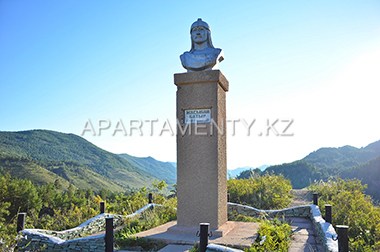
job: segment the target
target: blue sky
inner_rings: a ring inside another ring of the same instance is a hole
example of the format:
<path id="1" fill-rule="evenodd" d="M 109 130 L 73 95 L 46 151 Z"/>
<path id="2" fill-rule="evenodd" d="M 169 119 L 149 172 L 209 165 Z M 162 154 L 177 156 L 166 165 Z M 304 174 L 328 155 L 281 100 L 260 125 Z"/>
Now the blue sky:
<path id="1" fill-rule="evenodd" d="M 175 87 L 172 74 L 185 72 L 180 63 L 179 55 L 190 49 L 189 27 L 199 16 L 211 26 L 213 45 L 224 50 L 225 60 L 219 67 L 230 83 L 230 90 L 227 94 L 227 120 L 237 120 L 234 135 L 232 125 L 228 124 L 227 142 L 228 168 L 277 164 L 294 161 L 321 147 L 336 147 L 347 145 L 361 147 L 380 139 L 380 120 L 378 114 L 380 75 L 380 1 L 190 1 L 51 1 L 1 0 L 0 8 L 0 131 L 46 129 L 82 135 L 86 122 L 91 121 L 96 131 L 95 137 L 87 130 L 82 136 L 102 148 L 115 153 L 126 153 L 139 157 L 150 156 L 163 161 L 176 161 L 176 140 L 168 131 L 161 132 L 166 121 L 171 122 L 175 130 Z M 271 124 L 278 119 L 277 130 L 283 130 L 287 121 L 293 121 L 287 132 L 294 136 L 275 136 L 272 130 L 266 135 L 268 120 Z M 117 133 L 113 136 L 116 123 L 123 121 L 128 134 Z M 144 122 L 142 137 L 136 129 L 129 132 L 130 124 L 136 125 L 140 119 Z M 242 119 L 249 122 L 256 118 L 248 137 Z M 145 121 L 156 120 L 152 135 L 148 133 L 149 126 Z M 100 119 L 103 127 L 110 122 L 110 127 L 98 134 Z"/>

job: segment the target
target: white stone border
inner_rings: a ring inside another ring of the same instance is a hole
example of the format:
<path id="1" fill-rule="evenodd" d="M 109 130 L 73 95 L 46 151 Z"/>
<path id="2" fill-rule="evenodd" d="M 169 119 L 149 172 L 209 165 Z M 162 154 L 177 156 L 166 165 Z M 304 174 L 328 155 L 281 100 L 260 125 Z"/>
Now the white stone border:
<path id="1" fill-rule="evenodd" d="M 51 243 L 57 245 L 64 246 L 73 242 L 77 242 L 89 240 L 94 240 L 105 237 L 105 234 L 84 237 L 67 240 L 62 239 L 55 236 L 51 234 L 47 234 L 44 232 L 54 232 L 54 234 L 62 234 L 74 232 L 83 229 L 90 224 L 95 221 L 103 218 L 115 216 L 123 216 L 121 215 L 111 214 L 107 213 L 103 213 L 96 216 L 84 222 L 78 226 L 73 228 L 61 231 L 55 231 L 39 229 L 25 229 L 20 232 L 25 236 L 28 241 L 28 236 L 33 237 L 30 242 L 41 242 L 45 243 L 46 242 Z M 156 204 L 150 203 L 145 206 L 134 213 L 126 216 L 123 218 L 129 218 L 134 217 L 153 207 L 160 206 Z"/>
<path id="2" fill-rule="evenodd" d="M 262 210 L 246 205 L 239 204 L 235 203 L 228 202 L 228 206 L 229 205 L 239 206 L 251 209 L 261 213 L 277 213 L 282 212 L 287 210 L 291 210 L 303 207 L 310 207 L 310 205 L 306 205 L 293 207 L 277 210 Z"/>
<path id="3" fill-rule="evenodd" d="M 310 218 L 313 224 L 314 228 L 319 235 L 321 230 L 325 236 L 319 238 L 323 239 L 324 237 L 325 244 L 329 252 L 338 252 L 338 241 L 334 241 L 332 237 L 337 237 L 335 230 L 331 224 L 326 222 L 322 217 L 318 206 L 314 205 L 307 205 L 295 207 L 287 208 L 279 210 L 262 210 L 249 206 L 233 203 L 228 202 L 228 205 L 242 207 L 250 209 L 260 213 L 280 213 L 289 210 L 300 208 L 310 208 Z M 61 245 L 68 244 L 72 242 L 84 241 L 85 240 L 103 238 L 105 234 L 95 236 L 91 236 L 80 238 L 72 239 L 66 241 L 52 235 L 45 234 L 40 232 L 48 231 L 49 230 L 33 229 L 25 229 L 20 231 L 25 235 L 37 236 L 41 238 L 41 241 L 44 240 L 54 244 Z M 110 216 L 118 216 L 116 215 L 103 213 L 105 214 L 100 214 L 86 221 L 77 227 L 70 229 L 62 231 L 58 231 L 55 233 L 66 233 L 80 230 L 89 225 L 94 221 L 98 220 L 98 219 Z M 145 206 L 134 213 L 129 215 L 125 216 L 125 218 L 130 218 L 135 216 L 151 208 L 159 205 L 151 203 Z M 212 250 L 219 251 L 225 251 L 226 247 L 213 244 L 209 244 L 208 248 Z M 234 248 L 227 251 L 236 251 Z"/>
<path id="4" fill-rule="evenodd" d="M 222 245 L 212 244 L 211 243 L 207 245 L 207 247 L 206 252 L 215 252 L 213 251 L 220 252 L 245 252 L 242 250 L 236 249 L 227 247 Z"/>
<path id="5" fill-rule="evenodd" d="M 318 206 L 316 205 L 311 205 L 311 215 L 312 221 L 314 225 L 314 229 L 318 229 L 317 225 L 319 225 L 323 232 L 325 236 L 325 241 L 327 249 L 332 252 L 338 252 L 338 241 L 333 239 L 332 237 L 337 237 L 337 235 L 334 228 L 332 224 L 328 223 L 323 219 Z"/>

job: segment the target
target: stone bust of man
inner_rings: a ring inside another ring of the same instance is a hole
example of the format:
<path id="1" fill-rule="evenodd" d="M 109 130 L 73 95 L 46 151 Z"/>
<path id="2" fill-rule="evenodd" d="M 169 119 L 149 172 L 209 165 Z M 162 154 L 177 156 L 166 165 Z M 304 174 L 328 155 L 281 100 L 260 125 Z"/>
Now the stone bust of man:
<path id="1" fill-rule="evenodd" d="M 200 18 L 193 23 L 190 30 L 191 38 L 191 50 L 180 55 L 180 59 L 183 67 L 188 70 L 186 72 L 200 71 L 216 69 L 219 62 L 223 61 L 224 57 L 222 49 L 216 48 L 213 46 L 211 38 L 211 33 L 209 25 Z"/>

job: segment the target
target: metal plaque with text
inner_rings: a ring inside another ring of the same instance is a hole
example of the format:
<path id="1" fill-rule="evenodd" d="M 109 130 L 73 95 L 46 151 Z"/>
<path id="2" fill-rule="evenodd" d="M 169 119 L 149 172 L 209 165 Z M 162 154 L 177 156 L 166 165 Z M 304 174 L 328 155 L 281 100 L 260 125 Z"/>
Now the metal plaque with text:
<path id="1" fill-rule="evenodd" d="M 184 111 L 185 115 L 184 123 L 186 124 L 193 123 L 210 123 L 211 121 L 211 109 L 188 109 Z"/>

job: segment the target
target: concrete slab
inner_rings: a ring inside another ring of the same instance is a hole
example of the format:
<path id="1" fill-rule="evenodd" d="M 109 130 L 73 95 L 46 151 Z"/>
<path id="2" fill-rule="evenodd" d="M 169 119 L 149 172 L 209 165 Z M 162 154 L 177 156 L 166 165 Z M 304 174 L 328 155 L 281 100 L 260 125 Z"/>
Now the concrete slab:
<path id="1" fill-rule="evenodd" d="M 186 252 L 190 251 L 193 246 L 191 245 L 180 245 L 170 244 L 168 245 L 162 249 L 157 252 Z"/>
<path id="2" fill-rule="evenodd" d="M 296 245 L 291 245 L 288 251 L 289 252 L 325 252 L 325 251 L 322 245 L 308 244 L 294 244 Z"/>
<path id="3" fill-rule="evenodd" d="M 217 229 L 213 229 L 209 230 L 215 238 L 216 237 L 222 237 L 226 235 L 232 230 L 235 228 L 235 223 L 237 223 L 232 221 L 228 221 L 225 223 Z M 170 233 L 184 233 L 192 235 L 197 233 L 200 229 L 200 227 L 193 228 L 185 227 L 179 227 L 176 225 L 175 225 L 167 229 L 167 231 Z"/>
<path id="4" fill-rule="evenodd" d="M 297 228 L 292 228 L 293 234 L 294 236 L 294 234 L 305 235 L 315 236 L 317 235 L 314 229 L 304 229 L 296 227 Z"/>
<path id="5" fill-rule="evenodd" d="M 232 222 L 234 228 L 230 231 L 223 237 L 210 237 L 209 240 L 210 243 L 248 248 L 252 245 L 257 236 L 258 223 L 242 222 Z M 199 237 L 196 236 L 196 232 L 192 234 L 190 233 L 178 233 L 168 232 L 168 229 L 176 225 L 177 221 L 173 221 L 160 226 L 147 231 L 142 232 L 134 235 L 134 236 L 139 237 L 147 237 L 153 239 L 158 239 L 163 241 L 169 244 L 182 244 L 193 245 L 199 241 Z"/>

